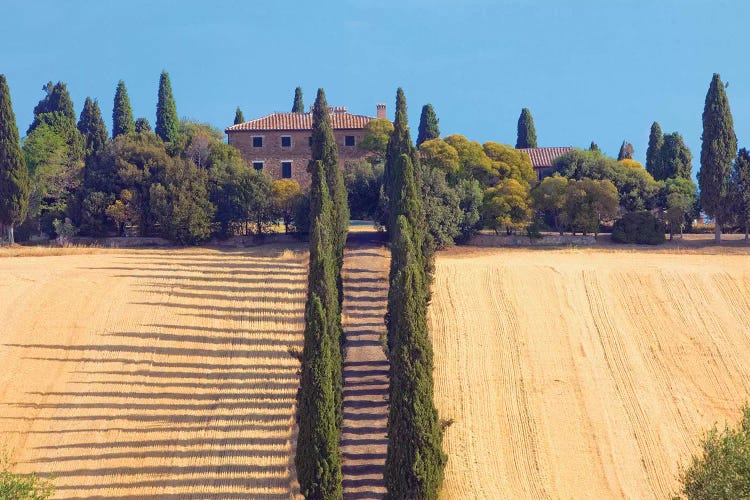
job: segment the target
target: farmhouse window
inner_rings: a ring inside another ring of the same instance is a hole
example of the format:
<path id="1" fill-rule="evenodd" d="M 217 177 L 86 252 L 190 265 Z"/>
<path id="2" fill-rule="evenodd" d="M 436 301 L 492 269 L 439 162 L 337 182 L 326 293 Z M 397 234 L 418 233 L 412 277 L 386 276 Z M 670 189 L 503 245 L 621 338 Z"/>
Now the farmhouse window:
<path id="1" fill-rule="evenodd" d="M 263 137 L 261 136 L 253 136 L 252 139 L 252 146 L 256 148 L 260 148 L 263 147 Z"/>
<path id="2" fill-rule="evenodd" d="M 345 146 L 354 146 L 355 144 L 355 137 L 350 135 L 346 135 L 348 136 L 345 136 Z"/>
<path id="3" fill-rule="evenodd" d="M 291 147 L 291 136 L 281 136 L 281 147 L 283 147 L 287 148 Z"/>
<path id="4" fill-rule="evenodd" d="M 281 164 L 281 177 L 285 179 L 288 179 L 292 177 L 292 162 L 290 161 L 283 161 Z"/>
<path id="5" fill-rule="evenodd" d="M 253 168 L 258 171 L 262 171 L 264 162 L 260 161 L 257 161 L 252 163 Z"/>

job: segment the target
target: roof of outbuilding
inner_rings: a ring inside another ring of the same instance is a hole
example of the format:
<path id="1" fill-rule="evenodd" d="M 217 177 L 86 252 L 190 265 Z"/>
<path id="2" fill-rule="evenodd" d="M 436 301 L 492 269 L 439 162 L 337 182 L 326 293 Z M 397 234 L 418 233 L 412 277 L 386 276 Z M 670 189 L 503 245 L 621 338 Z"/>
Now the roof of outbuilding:
<path id="1" fill-rule="evenodd" d="M 283 130 L 310 130 L 312 127 L 312 113 L 273 113 L 266 116 L 231 126 L 225 129 L 225 132 Z M 371 121 L 376 118 L 373 117 L 351 114 L 347 112 L 334 112 L 330 114 L 332 121 L 333 129 L 362 129 Z"/>
<path id="2" fill-rule="evenodd" d="M 539 147 L 537 148 L 522 148 L 518 150 L 525 152 L 530 157 L 533 167 L 537 169 L 540 168 L 550 168 L 555 159 L 573 150 L 573 147 Z"/>

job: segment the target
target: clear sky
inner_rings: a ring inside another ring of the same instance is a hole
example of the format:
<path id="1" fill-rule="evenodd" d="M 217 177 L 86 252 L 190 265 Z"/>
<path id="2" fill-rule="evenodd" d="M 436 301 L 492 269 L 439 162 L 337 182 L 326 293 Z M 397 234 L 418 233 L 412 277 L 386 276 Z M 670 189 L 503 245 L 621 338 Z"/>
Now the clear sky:
<path id="1" fill-rule="evenodd" d="M 637 159 L 644 160 L 650 124 L 657 119 L 665 132 L 680 131 L 694 154 L 694 171 L 699 165 L 702 104 L 713 72 L 719 72 L 726 82 L 740 146 L 750 146 L 750 2 L 719 0 L 462 0 L 223 1 L 36 1 L 4 0 L 0 71 L 7 75 L 22 136 L 31 121 L 33 107 L 42 96 L 41 85 L 50 80 L 67 82 L 78 114 L 87 95 L 98 98 L 109 127 L 116 81 L 125 80 L 136 117 L 145 116 L 154 125 L 159 72 L 165 68 L 170 74 L 179 115 L 223 128 L 231 124 L 238 104 L 248 119 L 291 108 L 294 87 L 303 86 L 306 106 L 312 103 L 317 87 L 324 87 L 330 104 L 347 106 L 350 112 L 374 115 L 376 102 L 386 102 L 391 118 L 396 87 L 405 88 L 414 137 L 422 104 L 433 103 L 444 135 L 459 133 L 481 142 L 490 140 L 515 144 L 517 118 L 523 106 L 532 110 L 540 146 L 587 146 L 594 139 L 607 154 L 616 155 L 624 138 L 634 145 Z"/>

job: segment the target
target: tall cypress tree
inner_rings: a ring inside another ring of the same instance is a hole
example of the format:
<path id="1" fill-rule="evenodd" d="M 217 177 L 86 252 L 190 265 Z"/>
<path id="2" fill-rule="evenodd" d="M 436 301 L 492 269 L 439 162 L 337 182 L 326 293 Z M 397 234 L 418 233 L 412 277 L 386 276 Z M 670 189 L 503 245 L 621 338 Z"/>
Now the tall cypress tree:
<path id="1" fill-rule="evenodd" d="M 617 159 L 619 161 L 626 159 L 632 159 L 634 153 L 634 149 L 632 144 L 624 140 L 619 151 Z"/>
<path id="2" fill-rule="evenodd" d="M 516 147 L 517 149 L 526 148 L 537 148 L 537 138 L 533 118 L 528 108 L 523 108 L 518 120 L 517 131 L 517 140 Z"/>
<path id="3" fill-rule="evenodd" d="M 299 432 L 295 461 L 300 487 L 306 498 L 327 499 L 341 498 L 341 457 L 339 447 L 341 416 L 340 410 L 342 389 L 342 359 L 339 345 L 340 331 L 340 314 L 335 274 L 335 262 L 330 234 L 333 205 L 328 192 L 324 166 L 321 161 L 310 161 L 312 178 L 310 196 L 311 225 L 310 232 L 310 257 L 306 311 L 306 322 L 300 386 L 298 394 L 298 414 Z"/>
<path id="4" fill-rule="evenodd" d="M 245 121 L 244 116 L 239 106 L 236 109 L 236 111 L 234 119 L 234 125 L 238 124 L 246 122 Z"/>
<path id="5" fill-rule="evenodd" d="M 341 271 L 350 215 L 348 206 L 347 191 L 344 180 L 343 171 L 340 167 L 333 128 L 324 90 L 319 88 L 313 109 L 311 137 L 312 161 L 321 161 L 324 167 L 327 186 L 333 203 L 333 211 L 331 231 L 334 255 L 336 259 L 337 285 L 339 292 L 340 302 L 343 302 L 343 285 L 341 275 Z"/>
<path id="6" fill-rule="evenodd" d="M 589 147 L 589 151 L 594 151 L 601 152 L 600 148 L 599 148 L 598 144 L 593 141 L 592 140 Z"/>
<path id="7" fill-rule="evenodd" d="M 689 149 L 686 145 L 681 135 L 677 132 L 664 135 L 661 149 L 660 158 L 658 163 L 660 167 L 659 176 L 654 178 L 657 180 L 661 180 L 678 177 L 690 179 L 692 171 L 692 155 Z"/>
<path id="8" fill-rule="evenodd" d="M 166 71 L 162 71 L 159 82 L 155 132 L 164 142 L 175 142 L 179 129 L 179 120 L 174 99 L 169 75 Z"/>
<path id="9" fill-rule="evenodd" d="M 97 153 L 102 150 L 105 145 L 108 138 L 107 130 L 103 120 L 97 100 L 92 101 L 91 98 L 87 97 L 78 123 L 78 129 L 84 139 L 86 155 Z"/>
<path id="10" fill-rule="evenodd" d="M 399 187 L 394 184 L 394 177 L 402 154 L 409 156 L 414 164 L 416 159 L 416 149 L 412 143 L 408 123 L 406 99 L 402 88 L 397 88 L 396 107 L 393 132 L 392 130 L 386 150 L 386 155 L 381 196 L 381 206 L 384 219 L 380 221 L 389 229 L 395 224 L 396 214 L 392 207 L 395 190 Z"/>
<path id="11" fill-rule="evenodd" d="M 732 162 L 737 152 L 737 143 L 733 125 L 733 120 L 724 86 L 719 75 L 715 73 L 713 77 L 707 94 L 702 118 L 703 122 L 703 128 L 701 154 L 701 166 L 698 176 L 701 208 L 710 216 L 716 218 L 715 231 L 715 243 L 721 243 L 721 224 L 726 222 L 731 214 L 728 199 L 729 178 L 732 166 Z"/>
<path id="12" fill-rule="evenodd" d="M 432 105 L 428 103 L 422 108 L 418 130 L 418 135 L 416 145 L 418 147 L 424 142 L 428 140 L 440 138 L 439 121 Z"/>
<path id="13" fill-rule="evenodd" d="M 9 243 L 14 244 L 14 227 L 24 221 L 28 210 L 30 189 L 30 182 L 24 156 L 20 147 L 20 139 L 14 114 L 9 89 L 5 75 L 0 75 L 0 229 L 4 227 Z"/>
<path id="14" fill-rule="evenodd" d="M 124 83 L 121 79 L 118 83 L 114 99 L 113 112 L 113 126 L 112 137 L 113 139 L 120 135 L 134 132 L 135 126 L 130 100 Z"/>
<path id="15" fill-rule="evenodd" d="M 292 110 L 293 113 L 304 113 L 303 93 L 301 87 L 296 87 L 295 92 Z"/>
<path id="16" fill-rule="evenodd" d="M 653 122 L 651 126 L 647 150 L 646 153 L 646 169 L 654 178 L 658 180 L 662 178 L 662 167 L 660 163 L 662 155 L 661 150 L 664 142 L 664 138 L 662 130 L 658 122 Z"/>
<path id="17" fill-rule="evenodd" d="M 739 151 L 734 163 L 732 172 L 730 178 L 733 210 L 737 218 L 737 222 L 744 228 L 745 234 L 745 240 L 750 239 L 750 152 L 746 149 L 742 147 Z"/>

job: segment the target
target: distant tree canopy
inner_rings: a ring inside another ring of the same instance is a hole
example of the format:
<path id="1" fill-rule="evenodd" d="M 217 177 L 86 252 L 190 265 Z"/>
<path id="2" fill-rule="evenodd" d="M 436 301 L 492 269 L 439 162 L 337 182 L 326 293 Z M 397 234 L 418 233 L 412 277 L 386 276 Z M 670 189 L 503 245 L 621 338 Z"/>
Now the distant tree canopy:
<path id="1" fill-rule="evenodd" d="M 537 148 L 537 138 L 533 118 L 529 109 L 527 108 L 523 108 L 519 117 L 517 128 L 517 137 L 516 148 Z"/>
<path id="2" fill-rule="evenodd" d="M 234 125 L 242 123 L 246 122 L 242 111 L 239 106 L 236 109 L 234 120 Z"/>
<path id="3" fill-rule="evenodd" d="M 130 100 L 124 83 L 121 79 L 118 83 L 114 99 L 113 112 L 113 126 L 112 137 L 113 139 L 120 135 L 131 133 L 135 130 L 135 125 Z"/>
<path id="4" fill-rule="evenodd" d="M 418 134 L 416 144 L 418 148 L 423 142 L 430 140 L 440 138 L 439 121 L 433 108 L 432 104 L 426 104 L 422 108 L 418 130 Z"/>
<path id="5" fill-rule="evenodd" d="M 177 113 L 176 106 L 168 73 L 163 70 L 160 76 L 156 114 L 156 120 L 155 133 L 165 142 L 174 142 L 177 137 L 179 129 L 179 119 Z"/>
<path id="6" fill-rule="evenodd" d="M 303 93 L 301 87 L 296 87 L 292 109 L 292 113 L 304 113 Z"/>
<path id="7" fill-rule="evenodd" d="M 632 144 L 624 140 L 618 154 L 617 160 L 620 161 L 627 159 L 632 159 L 634 153 L 634 149 Z"/>
<path id="8" fill-rule="evenodd" d="M 46 95 L 34 108 L 34 119 L 26 132 L 28 136 L 35 128 L 41 124 L 41 116 L 46 114 L 55 113 L 60 113 L 61 119 L 69 121 L 75 125 L 75 113 L 73 103 L 65 83 L 59 82 L 53 85 L 51 81 L 42 87 Z"/>

